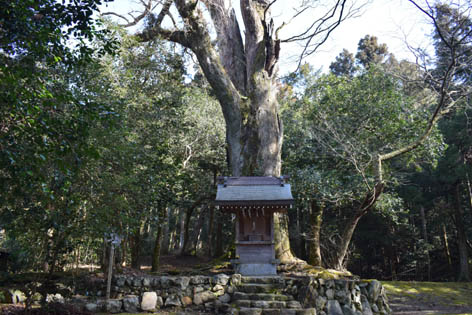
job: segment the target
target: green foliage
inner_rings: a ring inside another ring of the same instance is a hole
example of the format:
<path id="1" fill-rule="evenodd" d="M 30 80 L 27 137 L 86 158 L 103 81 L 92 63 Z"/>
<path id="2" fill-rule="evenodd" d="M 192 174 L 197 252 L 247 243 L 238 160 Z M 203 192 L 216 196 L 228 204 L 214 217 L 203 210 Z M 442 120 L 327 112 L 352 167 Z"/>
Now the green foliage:
<path id="1" fill-rule="evenodd" d="M 416 99 L 403 93 L 401 83 L 386 73 L 380 68 L 372 66 L 363 73 L 353 78 L 330 75 L 323 75 L 311 86 L 307 88 L 302 100 L 310 123 L 306 131 L 317 145 L 321 158 L 326 157 L 331 165 L 338 170 L 342 169 L 353 174 L 358 174 L 367 185 L 372 184 L 373 176 L 373 163 L 377 155 L 393 151 L 412 142 L 419 137 L 426 127 L 429 115 L 429 108 L 417 103 Z M 433 157 L 438 155 L 442 147 L 438 131 L 426 144 L 428 150 L 416 152 L 408 155 L 409 161 L 413 161 L 421 154 L 429 154 Z"/>
<path id="2" fill-rule="evenodd" d="M 291 174 L 297 206 L 302 209 L 301 220 L 309 216 L 310 200 L 316 201 L 324 209 L 321 246 L 324 262 L 329 264 L 340 240 L 339 236 L 362 201 L 377 181 L 376 160 L 378 155 L 392 152 L 413 143 L 425 132 L 434 102 L 429 103 L 431 93 L 423 86 L 398 79 L 406 74 L 411 78 L 420 77 L 419 69 L 407 62 L 393 63 L 394 57 L 388 56 L 386 47 L 378 44 L 368 36 L 360 42 L 356 62 L 346 50 L 330 68 L 336 73 L 321 75 L 306 71 L 291 76 L 287 82 L 297 87 L 295 91 L 288 89 L 282 114 L 285 122 L 284 162 L 285 171 Z M 404 201 L 394 190 L 405 181 L 405 171 L 435 164 L 445 148 L 439 129 L 434 128 L 432 134 L 419 149 L 406 153 L 383 165 L 383 177 L 390 185 L 374 206 L 375 212 L 369 215 L 351 245 L 353 266 L 357 266 L 358 258 L 372 253 L 374 247 L 400 252 L 405 256 L 407 251 L 398 250 L 402 243 L 397 241 L 395 233 L 409 237 L 416 235 L 416 230 L 408 225 L 407 219 L 409 210 Z M 371 260 L 372 268 L 383 263 L 382 252 L 376 251 Z M 373 235 L 382 235 L 371 247 L 366 241 Z M 362 269 L 359 274 L 373 273 L 374 269 Z M 304 222 L 301 231 L 309 231 L 310 227 Z M 405 266 L 415 258 L 405 259 Z M 303 236 L 309 239 L 310 232 L 304 232 Z M 393 232 L 381 233 L 386 229 Z M 392 71 L 402 75 L 392 75 Z"/>
<path id="3" fill-rule="evenodd" d="M 0 219 L 10 240 L 19 251 L 13 250 L 20 261 L 24 261 L 27 252 L 30 265 L 38 265 L 43 260 L 57 261 L 58 254 L 70 251 L 73 245 L 70 240 L 71 234 L 76 232 L 83 213 L 82 187 L 76 183 L 87 163 L 96 156 L 96 150 L 88 141 L 90 127 L 105 117 L 106 107 L 94 101 L 85 93 L 76 93 L 80 88 L 75 73 L 87 63 L 93 63 L 93 55 L 112 51 L 116 45 L 115 40 L 108 40 L 101 48 L 94 50 L 88 43 L 95 38 L 107 39 L 108 33 L 95 24 L 92 15 L 101 1 L 72 2 L 67 4 L 54 1 L 43 0 L 39 1 L 10 1 L 3 4 L 0 19 L 0 109 L 0 185 L 2 192 L 0 199 Z M 41 258 L 34 260 L 34 256 Z"/>
<path id="4" fill-rule="evenodd" d="M 336 58 L 335 61 L 330 64 L 330 71 L 335 75 L 340 76 L 344 75 L 349 77 L 353 76 L 356 70 L 355 60 L 353 54 L 351 54 L 348 50 L 344 49 L 343 50 Z"/>
<path id="5" fill-rule="evenodd" d="M 367 68 L 372 65 L 376 65 L 381 63 L 388 55 L 388 49 L 386 44 L 379 44 L 376 37 L 367 35 L 359 41 L 358 46 L 358 51 L 356 55 L 357 62 L 365 68 Z"/>

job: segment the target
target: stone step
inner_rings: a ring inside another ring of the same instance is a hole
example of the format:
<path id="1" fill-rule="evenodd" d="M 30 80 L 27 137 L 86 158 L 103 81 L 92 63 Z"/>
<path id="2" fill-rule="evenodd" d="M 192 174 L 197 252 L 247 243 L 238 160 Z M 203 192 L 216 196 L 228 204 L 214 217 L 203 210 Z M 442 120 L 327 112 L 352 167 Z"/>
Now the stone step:
<path id="1" fill-rule="evenodd" d="M 297 309 L 270 309 L 252 308 L 248 308 L 242 307 L 238 309 L 233 309 L 233 315 L 316 315 L 316 308 L 302 309 L 303 308 Z"/>
<path id="2" fill-rule="evenodd" d="M 284 280 L 279 276 L 242 276 L 241 278 L 241 282 L 244 283 L 263 284 L 278 284 L 282 282 Z"/>
<path id="3" fill-rule="evenodd" d="M 285 294 L 283 295 L 279 294 L 265 293 L 251 293 L 235 292 L 232 297 L 233 302 L 234 301 L 239 300 L 255 300 L 276 301 L 287 301 L 294 300 L 294 297 L 290 295 Z"/>
<path id="4" fill-rule="evenodd" d="M 248 293 L 279 293 L 283 287 L 283 284 L 270 284 L 250 283 L 246 283 L 238 286 L 238 290 L 239 292 Z"/>
<path id="5" fill-rule="evenodd" d="M 234 303 L 236 307 L 255 308 L 267 309 L 270 308 L 275 308 L 279 309 L 288 307 L 287 306 L 287 302 L 283 301 L 275 301 L 255 300 L 238 300 L 234 302 Z"/>

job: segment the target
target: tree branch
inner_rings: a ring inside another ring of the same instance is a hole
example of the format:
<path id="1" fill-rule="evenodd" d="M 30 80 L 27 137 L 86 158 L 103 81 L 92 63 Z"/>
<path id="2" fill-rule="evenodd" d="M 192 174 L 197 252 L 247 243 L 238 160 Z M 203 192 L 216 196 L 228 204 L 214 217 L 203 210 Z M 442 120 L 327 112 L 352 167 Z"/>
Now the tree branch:
<path id="1" fill-rule="evenodd" d="M 121 26 L 125 27 L 129 27 L 133 26 L 137 24 L 152 12 L 152 10 L 158 5 L 153 6 L 153 0 L 148 0 L 147 4 L 144 0 L 143 0 L 139 1 L 142 3 L 144 7 L 142 12 L 141 13 L 141 14 L 136 17 L 134 17 L 131 13 L 129 14 L 133 19 L 133 21 L 129 21 L 127 18 L 122 15 L 118 14 L 114 12 L 106 12 L 101 14 L 102 16 L 111 15 L 116 16 L 123 19 L 128 23 L 124 24 L 118 24 Z"/>

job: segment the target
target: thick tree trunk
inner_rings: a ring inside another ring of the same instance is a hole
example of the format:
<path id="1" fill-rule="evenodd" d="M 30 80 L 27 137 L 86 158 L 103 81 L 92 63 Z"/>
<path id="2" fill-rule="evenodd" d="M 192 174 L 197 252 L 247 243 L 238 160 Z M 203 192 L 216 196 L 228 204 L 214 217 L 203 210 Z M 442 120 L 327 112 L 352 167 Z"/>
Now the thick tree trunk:
<path id="1" fill-rule="evenodd" d="M 322 220 L 323 210 L 323 206 L 319 204 L 313 199 L 310 204 L 310 229 L 309 250 L 309 254 L 308 263 L 314 266 L 322 266 L 322 260 L 320 246 L 320 235 Z"/>
<path id="2" fill-rule="evenodd" d="M 245 29 L 245 41 L 243 42 L 240 29 L 230 0 L 203 0 L 210 12 L 211 18 L 217 32 L 217 50 L 210 36 L 204 16 L 200 9 L 196 0 L 176 0 L 175 5 L 180 16 L 185 22 L 185 30 L 165 30 L 160 25 L 164 16 L 169 12 L 170 2 L 156 18 L 156 24 L 142 32 L 139 36 L 143 41 L 151 40 L 157 36 L 179 43 L 193 51 L 205 76 L 221 106 L 226 125 L 226 137 L 231 172 L 233 176 L 250 175 L 281 176 L 281 153 L 283 130 L 278 114 L 276 71 L 279 54 L 280 41 L 274 37 L 274 28 L 270 18 L 270 0 L 240 0 L 241 8 Z M 290 247 L 287 218 L 277 215 L 275 233 L 279 243 L 276 249 L 276 256 L 283 261 L 294 260 Z"/>
<path id="3" fill-rule="evenodd" d="M 277 259 L 279 259 L 282 264 L 293 262 L 295 259 L 290 247 L 290 243 L 288 233 L 288 218 L 285 214 L 275 213 L 274 216 L 274 232 L 275 250 Z"/>
<path id="4" fill-rule="evenodd" d="M 468 260 L 468 254 L 467 239 L 466 232 L 463 220 L 463 213 L 461 199 L 460 183 L 455 185 L 454 195 L 455 193 L 455 200 L 456 204 L 454 208 L 454 219 L 457 231 L 458 239 L 459 261 L 459 273 L 457 279 L 459 281 L 470 281 L 470 272 Z"/>

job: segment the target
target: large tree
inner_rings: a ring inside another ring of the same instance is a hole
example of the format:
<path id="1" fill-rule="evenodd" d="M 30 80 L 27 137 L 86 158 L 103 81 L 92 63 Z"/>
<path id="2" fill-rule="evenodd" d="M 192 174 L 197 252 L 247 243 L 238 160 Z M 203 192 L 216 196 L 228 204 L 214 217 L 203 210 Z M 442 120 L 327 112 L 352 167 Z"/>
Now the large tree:
<path id="1" fill-rule="evenodd" d="M 282 23 L 276 27 L 271 15 L 271 8 L 278 1 L 260 0 L 240 0 L 240 7 L 244 28 L 240 27 L 232 0 L 171 0 L 153 1 L 140 1 L 145 5 L 143 13 L 127 22 L 130 26 L 147 17 L 147 26 L 136 35 L 143 41 L 148 41 L 158 37 L 177 43 L 192 51 L 221 106 L 226 124 L 226 138 L 229 164 L 232 176 L 250 175 L 281 176 L 281 151 L 283 135 L 282 123 L 279 117 L 277 97 L 279 89 L 277 81 L 277 70 L 281 44 L 296 41 L 303 43 L 301 58 L 311 54 L 324 42 L 331 32 L 344 19 L 354 11 L 348 0 L 337 0 L 326 6 L 320 6 L 319 17 L 313 18 L 312 12 L 309 26 L 296 34 L 292 34 L 283 40 L 278 34 L 286 24 Z M 276 217 L 276 255 L 282 262 L 293 260 L 287 233 L 279 233 L 288 230 L 279 224 L 287 225 L 286 221 Z M 302 17 L 315 4 L 303 2 L 294 12 L 294 17 Z M 216 29 L 216 40 L 210 35 Z"/>

